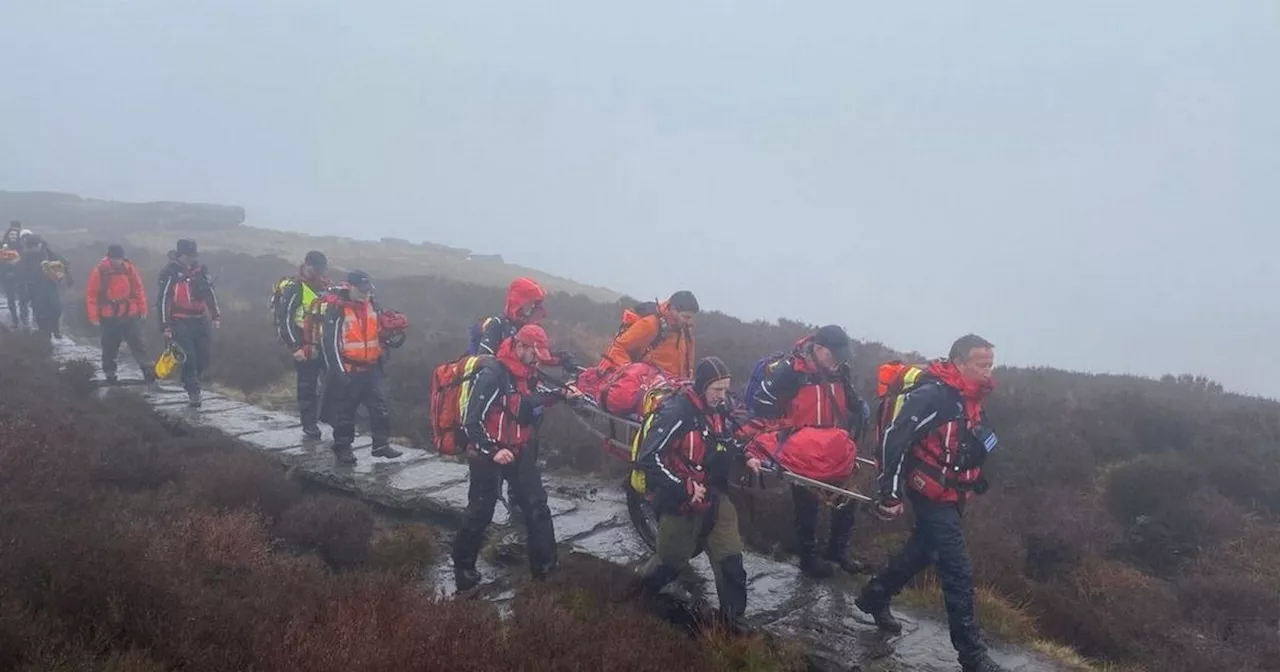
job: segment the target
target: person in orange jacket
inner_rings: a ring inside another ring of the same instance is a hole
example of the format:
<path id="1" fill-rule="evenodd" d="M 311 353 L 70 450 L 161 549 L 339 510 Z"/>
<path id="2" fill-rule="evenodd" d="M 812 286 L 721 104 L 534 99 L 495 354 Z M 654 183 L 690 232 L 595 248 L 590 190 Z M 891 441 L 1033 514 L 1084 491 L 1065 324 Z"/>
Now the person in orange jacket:
<path id="1" fill-rule="evenodd" d="M 89 323 L 101 327 L 102 371 L 109 385 L 117 382 L 117 358 L 121 342 L 127 343 L 131 353 L 141 369 L 145 380 L 154 381 L 154 363 L 149 360 L 141 334 L 140 321 L 146 318 L 148 313 L 145 290 L 135 264 L 125 257 L 123 247 L 118 244 L 110 244 L 106 255 L 90 272 L 86 286 L 85 300 Z"/>
<path id="2" fill-rule="evenodd" d="M 646 362 L 655 366 L 669 375 L 692 378 L 695 359 L 695 344 L 693 331 L 696 315 L 699 311 L 699 305 L 693 293 L 686 290 L 675 292 L 666 302 L 660 303 L 654 313 L 639 318 L 629 324 L 614 340 L 601 365 L 606 368 L 620 368 L 635 362 Z"/>

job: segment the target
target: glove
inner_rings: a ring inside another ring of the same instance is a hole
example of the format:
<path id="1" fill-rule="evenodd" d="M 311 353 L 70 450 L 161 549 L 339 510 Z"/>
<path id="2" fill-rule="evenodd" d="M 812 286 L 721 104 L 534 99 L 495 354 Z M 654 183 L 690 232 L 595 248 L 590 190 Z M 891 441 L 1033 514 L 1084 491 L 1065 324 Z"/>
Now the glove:
<path id="1" fill-rule="evenodd" d="M 891 521 L 896 519 L 902 515 L 904 508 L 901 500 L 890 498 L 884 498 L 875 505 L 875 514 L 881 521 Z"/>
<path id="2" fill-rule="evenodd" d="M 971 488 L 973 492 L 978 495 L 984 495 L 989 489 L 989 483 L 985 477 L 981 475 Z"/>

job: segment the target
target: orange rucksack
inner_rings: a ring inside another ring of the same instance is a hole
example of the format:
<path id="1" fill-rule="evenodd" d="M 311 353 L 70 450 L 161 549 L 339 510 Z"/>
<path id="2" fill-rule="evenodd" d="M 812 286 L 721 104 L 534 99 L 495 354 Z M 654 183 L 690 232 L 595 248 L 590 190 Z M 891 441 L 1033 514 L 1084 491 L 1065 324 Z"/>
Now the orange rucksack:
<path id="1" fill-rule="evenodd" d="M 877 444 L 882 443 L 884 434 L 892 424 L 901 410 L 906 394 L 918 384 L 925 373 L 925 368 L 898 360 L 893 360 L 882 364 L 878 368 L 878 383 L 877 392 L 878 404 L 875 427 Z"/>
<path id="2" fill-rule="evenodd" d="M 474 378 L 481 368 L 495 358 L 490 355 L 469 355 L 440 365 L 433 371 L 430 393 L 430 406 L 429 411 L 433 443 L 441 455 L 458 455 L 463 452 L 468 442 L 463 431 L 463 416 L 470 399 Z"/>

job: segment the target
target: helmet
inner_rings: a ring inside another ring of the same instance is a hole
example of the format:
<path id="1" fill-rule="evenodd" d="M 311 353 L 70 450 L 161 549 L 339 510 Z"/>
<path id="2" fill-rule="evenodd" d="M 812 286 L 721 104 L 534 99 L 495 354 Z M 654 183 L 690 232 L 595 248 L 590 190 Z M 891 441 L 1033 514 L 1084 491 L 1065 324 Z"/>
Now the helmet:
<path id="1" fill-rule="evenodd" d="M 409 323 L 406 316 L 402 312 L 387 310 L 389 311 L 382 311 L 379 315 L 379 328 L 381 332 L 389 335 L 407 330 Z"/>
<path id="2" fill-rule="evenodd" d="M 405 331 L 409 328 L 409 323 L 404 314 L 397 311 L 381 311 L 379 315 L 379 329 L 382 342 L 390 348 L 399 348 L 404 344 L 406 337 Z"/>
<path id="3" fill-rule="evenodd" d="M 25 228 L 21 230 L 19 235 L 20 239 L 24 239 L 34 234 L 30 229 Z"/>
<path id="4" fill-rule="evenodd" d="M 180 370 L 185 361 L 186 356 L 185 353 L 176 343 L 170 342 L 164 351 L 157 360 L 154 367 L 154 371 L 157 378 L 164 379 L 171 377 L 176 371 Z"/>

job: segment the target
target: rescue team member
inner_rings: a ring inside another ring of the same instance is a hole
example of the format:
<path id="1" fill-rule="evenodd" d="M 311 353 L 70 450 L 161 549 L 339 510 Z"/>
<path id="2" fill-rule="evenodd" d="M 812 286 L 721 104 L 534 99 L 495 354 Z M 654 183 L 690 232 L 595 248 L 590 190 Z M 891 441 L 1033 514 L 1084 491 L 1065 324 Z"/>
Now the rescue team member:
<path id="1" fill-rule="evenodd" d="M 869 419 L 870 409 L 853 388 L 848 365 L 852 358 L 851 341 L 845 330 L 836 325 L 827 325 L 797 342 L 793 353 L 766 365 L 762 382 L 755 394 L 753 407 L 759 417 L 776 421 L 783 427 L 837 427 L 847 430 L 856 438 Z M 866 566 L 849 555 L 849 546 L 853 534 L 855 506 L 851 501 L 832 509 L 829 541 L 820 557 L 816 535 L 820 504 L 818 496 L 809 489 L 793 484 L 792 493 L 801 570 L 809 576 L 824 578 L 834 575 L 833 562 L 852 574 L 864 571 Z"/>
<path id="2" fill-rule="evenodd" d="M 402 453 L 390 445 L 390 422 L 386 396 L 383 366 L 387 356 L 386 335 L 381 333 L 379 311 L 372 299 L 374 288 L 373 279 L 364 271 L 354 270 L 347 275 L 347 285 L 333 289 L 333 300 L 326 306 L 321 331 L 321 346 L 327 372 L 322 417 L 333 429 L 333 452 L 339 464 L 353 464 L 357 461 L 352 450 L 355 434 L 355 420 L 359 406 L 363 404 L 368 413 L 373 457 L 398 458 Z"/>
<path id="3" fill-rule="evenodd" d="M 30 309 L 38 331 L 46 336 L 61 340 L 60 323 L 62 312 L 60 290 L 63 285 L 70 287 L 73 283 L 66 259 L 54 253 L 42 237 L 34 234 L 25 237 L 20 260 L 20 281 L 25 298 L 30 302 Z"/>
<path id="4" fill-rule="evenodd" d="M 542 327 L 530 324 L 521 327 L 513 337 L 502 342 L 494 359 L 482 364 L 471 384 L 470 392 L 462 399 L 463 427 L 468 443 L 470 482 L 465 520 L 454 542 L 452 555 L 457 591 L 464 591 L 476 586 L 481 578 L 475 564 L 487 528 L 491 522 L 503 479 L 512 485 L 511 493 L 525 517 L 528 557 L 533 578 L 539 580 L 547 577 L 558 566 L 554 528 L 538 463 L 538 443 L 534 437 L 545 408 L 561 399 L 574 400 L 581 395 L 567 390 L 553 394 L 540 394 L 536 388 L 536 366 L 551 359 L 548 336 Z"/>
<path id="5" fill-rule="evenodd" d="M 13 329 L 29 323 L 29 315 L 26 304 L 21 301 L 20 262 L 22 249 L 21 232 L 21 222 L 11 221 L 8 229 L 0 240 L 0 281 L 3 285 L 5 297 Z"/>
<path id="6" fill-rule="evenodd" d="M 185 354 L 181 377 L 191 407 L 199 407 L 201 403 L 201 377 L 208 364 L 211 334 L 208 319 L 216 330 L 219 326 L 220 314 L 217 298 L 205 266 L 199 262 L 197 243 L 189 239 L 179 239 L 170 255 L 170 263 L 159 273 L 159 293 L 157 304 L 160 326 L 166 338 L 177 344 Z"/>
<path id="7" fill-rule="evenodd" d="M 865 587 L 854 604 L 872 616 L 882 630 L 898 633 L 902 626 L 890 612 L 890 600 L 919 572 L 934 564 L 941 583 L 950 627 L 950 636 L 963 670 L 971 672 L 997 672 L 1005 669 L 990 659 L 975 616 L 972 568 L 961 528 L 961 513 L 969 491 L 984 492 L 987 487 L 980 470 L 987 454 L 995 445 L 996 437 L 987 427 L 982 403 L 995 386 L 992 375 L 994 345 L 977 335 L 967 335 L 954 342 L 947 359 L 933 362 L 914 388 L 908 390 L 895 420 L 883 432 L 877 515 L 885 519 L 897 518 L 903 511 L 902 497 L 910 499 L 915 517 L 914 531 L 906 544 Z"/>
<path id="8" fill-rule="evenodd" d="M 127 343 L 131 353 L 141 369 L 145 381 L 155 381 L 154 362 L 148 361 L 139 322 L 147 317 L 147 300 L 140 276 L 135 265 L 125 257 L 123 247 L 118 244 L 110 244 L 105 257 L 91 270 L 86 283 L 85 298 L 88 320 L 93 325 L 101 327 L 102 371 L 109 385 L 117 383 L 117 358 L 121 342 Z"/>
<path id="9" fill-rule="evenodd" d="M 280 300 L 277 304 L 275 319 L 278 336 L 290 351 L 295 362 L 297 399 L 303 435 L 318 440 L 323 435 L 318 425 L 319 383 L 324 361 L 308 337 L 304 322 L 306 313 L 312 302 L 328 288 L 327 269 L 327 257 L 322 253 L 314 250 L 307 253 L 297 275 L 283 283 Z"/>
<path id="10" fill-rule="evenodd" d="M 602 364 L 610 368 L 619 368 L 638 361 L 650 363 L 670 375 L 688 378 L 693 375 L 695 351 L 693 331 L 699 306 L 693 292 L 683 290 L 675 293 L 665 302 L 660 303 L 656 313 L 639 318 L 613 340 Z"/>
<path id="11" fill-rule="evenodd" d="M 544 304 L 547 293 L 534 279 L 521 277 L 512 281 L 509 286 L 503 314 L 488 317 L 482 320 L 472 330 L 472 343 L 468 354 L 482 354 L 495 355 L 503 341 L 512 337 L 526 324 L 539 324 L 547 316 Z M 543 364 L 571 367 L 574 365 L 573 359 L 568 352 L 551 352 L 552 358 Z"/>
<path id="12" fill-rule="evenodd" d="M 736 510 L 727 494 L 730 463 L 743 455 L 737 443 L 729 440 L 727 399 L 731 383 L 729 367 L 718 357 L 706 357 L 697 364 L 693 385 L 665 400 L 645 418 L 637 463 L 645 474 L 646 491 L 652 494 L 653 507 L 659 517 L 656 552 L 641 569 L 635 588 L 644 593 L 655 594 L 686 570 L 700 538 L 704 538 L 716 583 L 721 617 L 730 627 L 739 626 L 747 605 L 747 579 Z M 747 467 L 758 474 L 761 464 L 757 458 L 747 457 Z"/>

